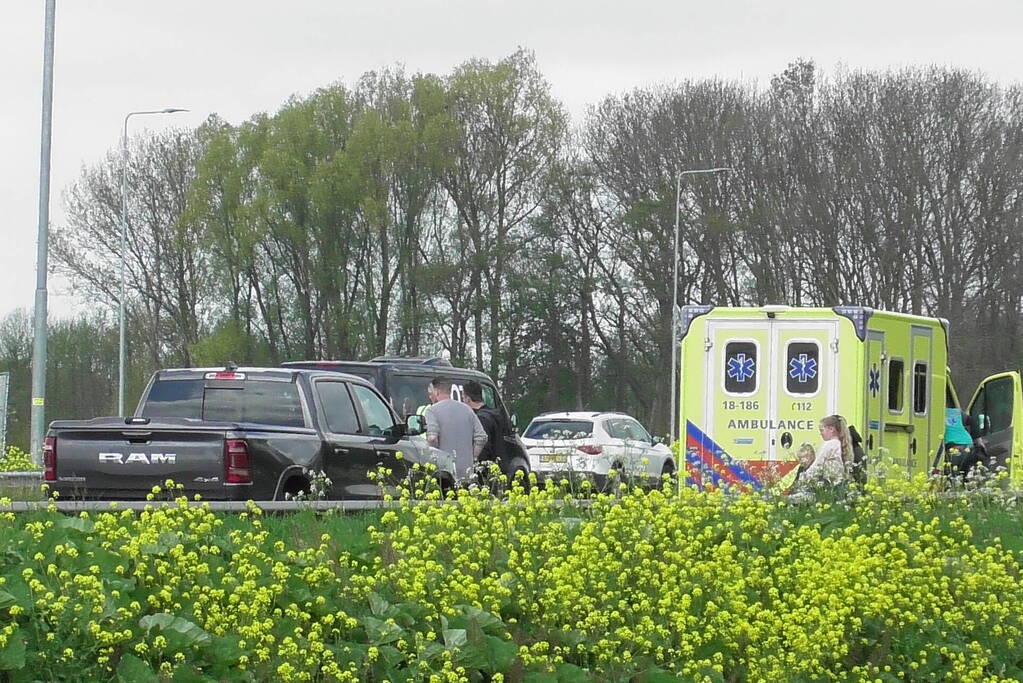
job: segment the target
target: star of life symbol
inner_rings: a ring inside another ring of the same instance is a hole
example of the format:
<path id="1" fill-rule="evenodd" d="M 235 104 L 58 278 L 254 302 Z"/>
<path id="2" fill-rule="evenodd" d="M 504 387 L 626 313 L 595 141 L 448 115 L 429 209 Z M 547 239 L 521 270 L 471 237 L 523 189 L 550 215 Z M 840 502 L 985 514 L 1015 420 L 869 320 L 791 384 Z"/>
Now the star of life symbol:
<path id="1" fill-rule="evenodd" d="M 727 362 L 727 376 L 740 382 L 745 382 L 754 376 L 754 358 L 749 358 L 743 352 L 735 356 L 730 358 Z"/>
<path id="2" fill-rule="evenodd" d="M 799 354 L 799 356 L 791 359 L 789 366 L 789 375 L 800 383 L 804 383 L 816 377 L 817 373 L 817 361 L 813 358 L 809 358 L 807 354 Z"/>
<path id="3" fill-rule="evenodd" d="M 880 388 L 880 373 L 875 363 L 869 371 L 869 378 L 868 387 L 872 396 L 876 396 Z"/>

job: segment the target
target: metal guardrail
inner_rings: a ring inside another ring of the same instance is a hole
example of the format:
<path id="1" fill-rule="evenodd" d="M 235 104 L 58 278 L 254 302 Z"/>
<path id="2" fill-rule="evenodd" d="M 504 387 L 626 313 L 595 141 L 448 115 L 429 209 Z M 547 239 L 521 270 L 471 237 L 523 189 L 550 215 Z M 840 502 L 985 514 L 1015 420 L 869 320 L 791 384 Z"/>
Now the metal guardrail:
<path id="1" fill-rule="evenodd" d="M 38 501 L 15 501 L 7 505 L 0 505 L 0 512 L 30 512 L 53 509 L 63 513 L 75 514 L 81 512 L 106 512 L 126 510 L 138 511 L 168 509 L 179 509 L 187 504 L 171 500 L 90 501 L 82 500 Z M 335 510 L 345 512 L 354 512 L 380 509 L 399 506 L 396 501 L 369 500 L 336 500 L 332 501 L 254 501 L 255 506 L 264 512 L 296 512 L 305 510 L 322 511 Z M 233 501 L 200 501 L 187 501 L 188 508 L 204 508 L 217 512 L 247 512 L 253 503 Z"/>
<path id="2" fill-rule="evenodd" d="M 42 471 L 5 471 L 0 473 L 0 484 L 9 484 L 7 483 L 22 485 L 37 484 L 41 484 L 43 475 Z"/>

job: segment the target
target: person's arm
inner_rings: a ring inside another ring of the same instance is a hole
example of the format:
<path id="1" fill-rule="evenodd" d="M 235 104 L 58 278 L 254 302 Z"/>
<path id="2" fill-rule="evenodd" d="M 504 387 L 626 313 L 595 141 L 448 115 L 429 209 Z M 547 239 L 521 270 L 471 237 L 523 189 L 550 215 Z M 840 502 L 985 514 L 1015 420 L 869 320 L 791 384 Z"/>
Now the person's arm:
<path id="1" fill-rule="evenodd" d="M 426 438 L 429 445 L 435 448 L 439 448 L 439 424 L 430 405 L 423 413 L 426 421 Z"/>
<path id="2" fill-rule="evenodd" d="M 486 444 L 488 440 L 487 433 L 477 415 L 473 412 L 473 451 L 474 459 L 477 459 Z"/>

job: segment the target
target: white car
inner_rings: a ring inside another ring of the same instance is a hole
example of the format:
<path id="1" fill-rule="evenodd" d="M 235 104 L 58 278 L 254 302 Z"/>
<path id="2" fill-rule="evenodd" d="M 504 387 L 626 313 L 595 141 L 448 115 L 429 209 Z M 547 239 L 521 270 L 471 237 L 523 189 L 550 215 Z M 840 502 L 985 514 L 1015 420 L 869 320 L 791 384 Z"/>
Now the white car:
<path id="1" fill-rule="evenodd" d="M 639 477 L 651 482 L 658 480 L 664 474 L 674 474 L 677 469 L 675 460 L 670 449 L 648 433 L 637 420 L 625 414 L 616 412 L 559 412 L 543 414 L 533 419 L 524 432 L 522 440 L 526 447 L 532 471 L 540 477 L 572 473 L 590 476 L 599 484 L 606 482 L 609 471 L 613 469 L 625 480 Z"/>

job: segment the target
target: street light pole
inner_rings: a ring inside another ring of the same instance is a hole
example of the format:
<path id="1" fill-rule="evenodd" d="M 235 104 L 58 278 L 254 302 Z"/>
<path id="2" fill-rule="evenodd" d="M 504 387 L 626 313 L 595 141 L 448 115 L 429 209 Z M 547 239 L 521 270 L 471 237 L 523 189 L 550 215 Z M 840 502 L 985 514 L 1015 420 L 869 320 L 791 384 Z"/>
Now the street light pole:
<path id="1" fill-rule="evenodd" d="M 127 256 L 126 252 L 128 215 L 127 194 L 127 177 L 128 145 L 127 132 L 129 119 L 133 116 L 155 114 L 169 114 L 189 111 L 181 108 L 167 108 L 160 110 L 132 111 L 124 117 L 122 140 L 121 187 L 122 210 L 121 220 L 120 261 L 119 330 L 119 361 L 118 416 L 124 416 L 126 349 L 125 320 L 126 274 L 126 266 Z"/>
<path id="2" fill-rule="evenodd" d="M 45 433 L 45 407 L 48 321 L 47 306 L 48 235 L 50 188 L 50 165 L 51 157 L 55 8 L 55 0 L 47 0 L 45 13 L 42 112 L 38 221 L 37 244 L 36 283 L 34 310 L 33 352 L 31 389 L 32 403 L 30 413 L 31 428 L 30 443 L 31 456 L 36 465 L 43 465 L 42 451 Z"/>
<path id="3" fill-rule="evenodd" d="M 672 294 L 671 343 L 670 406 L 671 417 L 670 422 L 670 437 L 672 444 L 681 437 L 677 434 L 676 422 L 678 417 L 676 407 L 680 386 L 678 374 L 678 291 L 679 233 L 681 182 L 683 175 L 728 173 L 733 169 L 724 167 L 688 170 L 677 172 L 676 179 L 674 235 Z"/>

